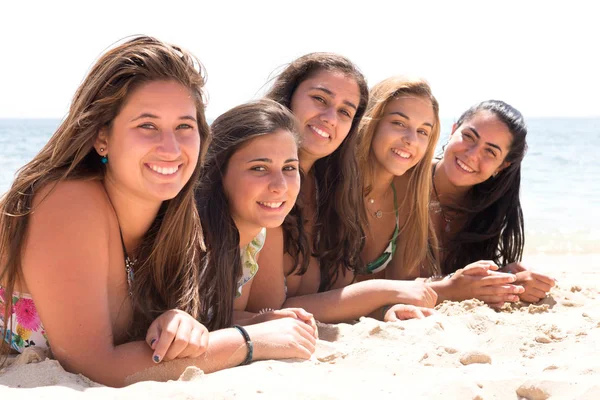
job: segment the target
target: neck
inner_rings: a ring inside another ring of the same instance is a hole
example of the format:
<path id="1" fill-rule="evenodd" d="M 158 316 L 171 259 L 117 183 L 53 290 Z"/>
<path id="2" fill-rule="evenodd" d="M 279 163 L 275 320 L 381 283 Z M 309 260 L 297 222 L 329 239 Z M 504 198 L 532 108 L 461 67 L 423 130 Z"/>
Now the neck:
<path id="1" fill-rule="evenodd" d="M 308 176 L 311 172 L 312 174 L 312 169 L 314 165 L 319 158 L 315 158 L 315 157 L 308 154 L 300 149 L 299 152 L 299 165 L 302 170 Z"/>
<path id="2" fill-rule="evenodd" d="M 465 187 L 457 186 L 451 183 L 445 171 L 444 160 L 442 159 L 437 164 L 435 168 L 435 173 L 433 179 L 433 183 L 435 191 L 438 197 L 438 201 L 442 204 L 447 205 L 463 205 L 468 191 L 470 187 Z"/>
<path id="3" fill-rule="evenodd" d="M 152 201 L 141 199 L 123 191 L 109 180 L 111 179 L 105 179 L 104 184 L 107 193 L 114 208 L 127 252 L 133 258 L 135 258 L 136 251 L 140 245 L 144 236 L 151 226 L 157 215 L 162 203 L 161 201 Z"/>
<path id="4" fill-rule="evenodd" d="M 376 162 L 371 158 L 370 164 L 373 166 L 371 178 L 372 178 L 371 187 L 371 192 L 369 193 L 369 197 L 379 199 L 384 197 L 389 194 L 390 188 L 395 176 L 383 168 Z"/>
<path id="5" fill-rule="evenodd" d="M 250 226 L 247 224 L 235 222 L 236 226 L 238 230 L 240 240 L 239 245 L 240 249 L 244 248 L 258 235 L 262 227 Z"/>

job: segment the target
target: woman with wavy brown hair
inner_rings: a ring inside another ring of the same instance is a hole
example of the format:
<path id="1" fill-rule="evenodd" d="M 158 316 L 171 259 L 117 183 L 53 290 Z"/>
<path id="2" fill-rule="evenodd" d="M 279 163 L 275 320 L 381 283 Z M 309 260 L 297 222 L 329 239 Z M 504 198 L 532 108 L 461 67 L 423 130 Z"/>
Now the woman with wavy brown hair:
<path id="1" fill-rule="evenodd" d="M 304 174 L 299 200 L 281 228 L 269 230 L 261 258 L 261 267 L 254 279 L 247 310 L 255 312 L 265 308 L 300 307 L 312 313 L 317 320 L 324 322 L 335 322 L 351 320 L 371 313 L 388 304 L 407 303 L 418 305 L 435 305 L 435 292 L 421 283 L 377 280 L 368 282 L 353 283 L 355 274 L 362 269 L 361 251 L 364 241 L 363 225 L 367 224 L 355 150 L 358 140 L 358 126 L 367 106 L 368 90 L 364 77 L 353 63 L 341 56 L 329 53 L 312 53 L 294 60 L 277 78 L 266 96 L 291 109 L 300 125 L 302 144 L 299 151 L 300 167 Z"/>
<path id="2" fill-rule="evenodd" d="M 201 163 L 211 138 L 205 118 L 203 67 L 189 52 L 143 35 L 127 41 L 102 55 L 77 90 L 66 118 L 44 148 L 20 171 L 9 191 L 0 199 L 0 291 L 2 351 L 21 351 L 30 346 L 48 347 L 66 370 L 82 374 L 105 385 L 120 386 L 144 379 L 176 379 L 190 364 L 209 372 L 258 359 L 296 356 L 285 347 L 295 330 L 276 321 L 231 329 L 231 302 L 221 302 L 217 296 L 204 303 L 203 292 L 218 289 L 221 283 L 203 279 L 214 274 L 199 269 L 202 239 L 200 221 L 194 199 L 194 187 L 200 175 Z M 208 334 L 206 327 L 219 330 Z M 158 366 L 154 363 L 173 360 Z"/>

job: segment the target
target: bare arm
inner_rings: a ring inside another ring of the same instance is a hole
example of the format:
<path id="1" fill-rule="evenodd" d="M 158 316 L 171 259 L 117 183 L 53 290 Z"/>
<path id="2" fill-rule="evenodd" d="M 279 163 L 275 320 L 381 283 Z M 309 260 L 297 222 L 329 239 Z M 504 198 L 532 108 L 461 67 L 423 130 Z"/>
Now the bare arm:
<path id="1" fill-rule="evenodd" d="M 437 297 L 433 290 L 421 282 L 382 280 L 375 279 L 352 284 L 346 287 L 325 292 L 289 298 L 284 303 L 283 307 L 297 307 L 302 308 L 312 314 L 316 320 L 326 323 L 334 323 L 353 320 L 369 315 L 387 305 L 402 304 L 411 304 L 419 306 L 434 307 Z"/>
<path id="2" fill-rule="evenodd" d="M 55 356 L 66 370 L 83 374 L 96 381 L 111 386 L 122 386 L 141 380 L 160 380 L 177 379 L 187 366 L 195 366 L 208 372 L 238 365 L 245 359 L 247 352 L 246 344 L 240 333 L 231 328 L 211 333 L 207 352 L 195 359 L 187 358 L 156 364 L 152 360 L 153 351 L 144 340 L 115 346 L 114 338 L 124 332 L 116 330 L 116 316 L 111 314 L 109 292 L 119 295 L 119 289 L 126 300 L 126 286 L 109 274 L 109 261 L 115 259 L 114 248 L 121 245 L 109 242 L 110 221 L 103 193 L 93 182 L 69 182 L 59 185 L 35 210 L 30 219 L 23 255 L 23 277 L 34 300 Z M 255 359 L 272 358 L 308 358 L 314 349 L 311 326 L 289 318 L 248 327 L 248 332 L 255 343 Z M 278 346 L 272 345 L 266 338 L 272 339 Z M 118 307 L 116 314 L 127 307 Z M 294 337 L 290 346 L 290 333 Z"/>

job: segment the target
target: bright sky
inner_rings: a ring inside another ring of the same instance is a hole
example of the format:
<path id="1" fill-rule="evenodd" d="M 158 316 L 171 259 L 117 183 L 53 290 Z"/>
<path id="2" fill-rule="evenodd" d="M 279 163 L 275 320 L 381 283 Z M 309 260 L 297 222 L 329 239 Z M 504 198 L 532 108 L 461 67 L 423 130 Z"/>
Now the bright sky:
<path id="1" fill-rule="evenodd" d="M 440 103 L 442 117 L 455 118 L 473 103 L 490 98 L 505 100 L 518 108 L 527 116 L 600 116 L 600 63 L 598 53 L 600 26 L 592 1 L 461 1 L 377 1 L 282 0 L 274 1 L 151 1 L 112 0 L 72 2 L 55 1 L 9 1 L 2 4 L 0 28 L 0 118 L 62 118 L 77 87 L 97 57 L 116 41 L 133 34 L 148 34 L 188 49 L 200 58 L 208 72 L 208 91 L 210 99 L 207 115 L 212 118 L 234 106 L 258 96 L 273 71 L 301 55 L 315 51 L 333 51 L 348 57 L 365 73 L 370 86 L 391 75 L 400 74 L 418 75 L 428 79 Z"/>

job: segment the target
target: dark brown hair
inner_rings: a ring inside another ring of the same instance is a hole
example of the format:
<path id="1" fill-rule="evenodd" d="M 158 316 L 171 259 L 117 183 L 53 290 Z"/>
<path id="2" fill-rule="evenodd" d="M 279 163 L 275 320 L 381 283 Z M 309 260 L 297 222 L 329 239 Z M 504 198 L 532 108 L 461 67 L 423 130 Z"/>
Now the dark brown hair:
<path id="1" fill-rule="evenodd" d="M 325 291 L 331 288 L 339 276 L 340 271 L 357 271 L 362 269 L 360 253 L 364 244 L 362 227 L 366 222 L 366 218 L 355 153 L 358 137 L 357 133 L 359 123 L 366 109 L 369 95 L 366 80 L 358 68 L 349 60 L 339 55 L 331 53 L 310 53 L 295 60 L 279 74 L 266 96 L 289 108 L 294 92 L 301 83 L 321 71 L 340 72 L 357 82 L 360 92 L 360 101 L 349 132 L 340 146 L 330 155 L 316 161 L 313 167 L 318 198 L 317 211 L 318 219 L 315 223 L 315 233 L 312 245 L 312 254 L 320 261 L 321 277 L 319 291 Z M 296 232 L 289 229 L 284 225 L 286 252 L 295 255 L 290 250 L 294 241 Z M 295 274 L 304 274 L 308 265 L 308 257 L 304 257 L 300 266 L 297 257 Z M 295 218 L 292 212 L 288 218 Z"/>
<path id="2" fill-rule="evenodd" d="M 196 194 L 196 200 L 204 234 L 206 251 L 202 259 L 202 271 L 200 279 L 205 301 L 202 313 L 205 317 L 207 324 L 214 329 L 231 326 L 234 300 L 238 281 L 242 274 L 242 267 L 240 258 L 239 233 L 231 214 L 223 185 L 223 178 L 226 173 L 229 160 L 242 145 L 255 138 L 282 130 L 290 132 L 298 144 L 299 136 L 296 119 L 288 109 L 271 100 L 264 99 L 235 107 L 218 117 L 211 126 L 213 140 L 207 152 L 206 161 Z M 304 251 L 307 245 L 304 235 L 300 235 L 300 242 L 296 245 Z"/>
<path id="3" fill-rule="evenodd" d="M 469 208 L 460 208 L 459 211 L 467 214 L 467 220 L 462 230 L 449 242 L 442 268 L 443 273 L 450 273 L 480 259 L 492 260 L 500 266 L 521 260 L 524 246 L 524 222 L 520 199 L 521 163 L 527 151 L 527 128 L 524 118 L 518 110 L 506 103 L 498 100 L 488 100 L 475 105 L 461 115 L 456 124 L 460 126 L 474 117 L 477 113 L 486 111 L 492 113 L 507 126 L 512 135 L 512 140 L 510 149 L 504 161 L 509 162 L 509 166 L 500 171 L 496 177 L 491 177 L 487 180 L 472 187 L 469 192 Z"/>
<path id="4" fill-rule="evenodd" d="M 181 48 L 164 43 L 152 37 L 140 36 L 129 40 L 108 51 L 99 58 L 75 93 L 67 116 L 42 150 L 20 170 L 10 189 L 0 201 L 0 280 L 6 287 L 5 315 L 9 315 L 12 299 L 10 295 L 21 278 L 21 254 L 34 196 L 46 185 L 53 185 L 61 181 L 78 179 L 99 180 L 104 179 L 105 169 L 93 145 L 99 131 L 110 126 L 132 91 L 144 83 L 163 80 L 173 80 L 187 88 L 195 103 L 201 144 L 199 161 L 189 181 L 173 199 L 164 202 L 140 246 L 132 289 L 133 319 L 130 329 L 131 338 L 143 338 L 151 321 L 167 309 L 177 308 L 198 316 L 200 309 L 198 260 L 201 240 L 201 227 L 193 196 L 194 186 L 200 174 L 201 163 L 210 140 L 210 132 L 205 119 L 204 88 L 204 69 L 195 57 Z"/>

